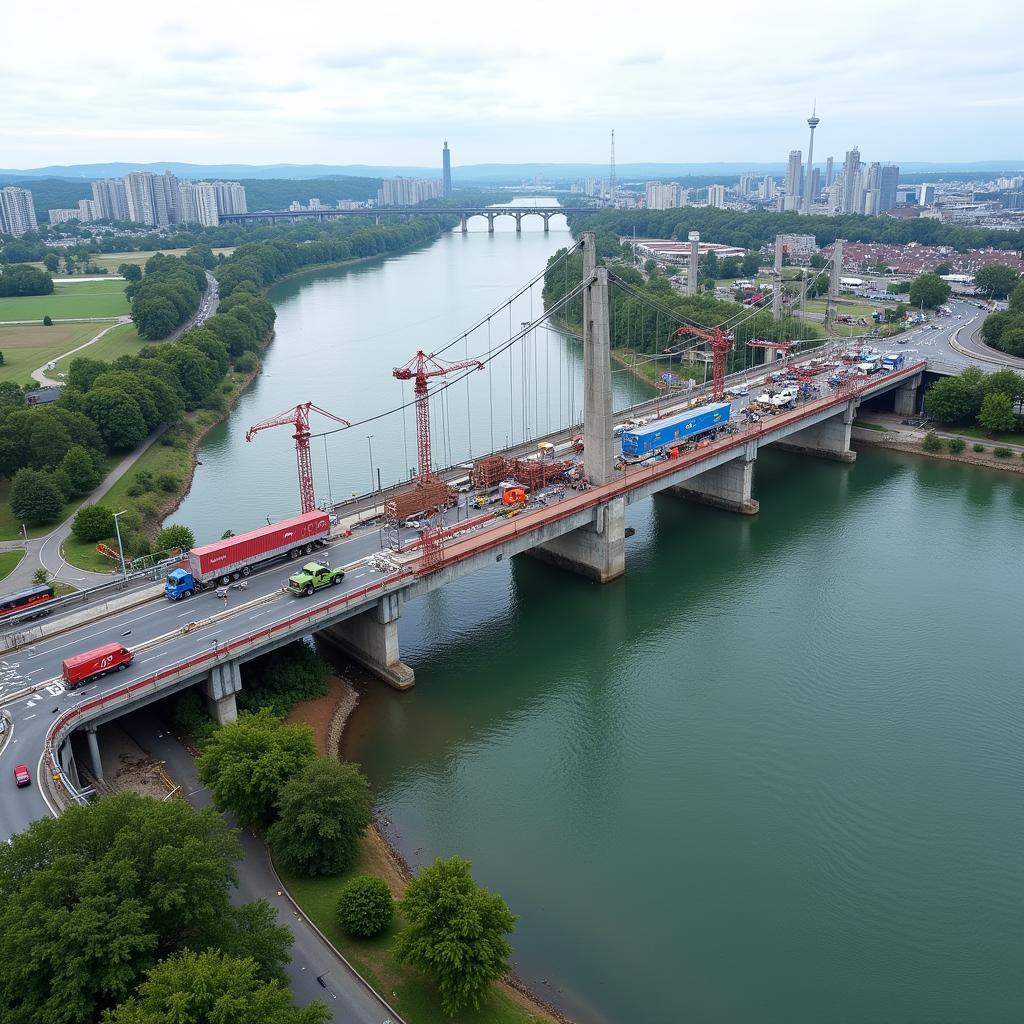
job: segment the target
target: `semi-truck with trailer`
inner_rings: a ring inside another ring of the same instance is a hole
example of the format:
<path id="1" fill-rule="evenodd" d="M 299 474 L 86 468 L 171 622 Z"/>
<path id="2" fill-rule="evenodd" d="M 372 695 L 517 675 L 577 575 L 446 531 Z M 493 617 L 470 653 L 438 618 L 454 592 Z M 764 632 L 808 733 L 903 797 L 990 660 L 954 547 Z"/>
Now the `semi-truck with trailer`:
<path id="1" fill-rule="evenodd" d="M 700 436 L 726 425 L 729 421 L 731 407 L 729 403 L 721 402 L 710 404 L 624 431 L 621 436 L 623 456 L 644 458 L 660 449 L 672 447 L 689 439 Z"/>
<path id="2" fill-rule="evenodd" d="M 67 689 L 73 689 L 112 671 L 128 669 L 135 655 L 120 643 L 110 643 L 100 647 L 69 657 L 62 662 L 62 677 Z"/>
<path id="3" fill-rule="evenodd" d="M 245 533 L 191 549 L 185 557 L 185 564 L 171 570 L 166 579 L 165 594 L 171 601 L 189 597 L 196 592 L 217 585 L 226 586 L 233 580 L 248 576 L 253 568 L 269 560 L 286 556 L 293 558 L 310 554 L 328 541 L 331 529 L 330 517 L 327 513 L 317 510 Z"/>

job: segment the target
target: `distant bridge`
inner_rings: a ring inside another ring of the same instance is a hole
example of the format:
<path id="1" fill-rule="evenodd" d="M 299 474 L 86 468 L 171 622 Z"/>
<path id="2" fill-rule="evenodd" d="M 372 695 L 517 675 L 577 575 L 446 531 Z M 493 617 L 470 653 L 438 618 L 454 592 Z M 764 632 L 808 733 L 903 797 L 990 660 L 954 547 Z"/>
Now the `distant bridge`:
<path id="1" fill-rule="evenodd" d="M 338 209 L 337 208 L 259 211 L 240 214 L 224 214 L 219 217 L 221 223 L 276 223 L 280 221 L 291 222 L 310 220 L 324 221 L 341 217 L 360 217 L 378 219 L 384 216 L 412 216 L 429 215 L 460 216 L 462 233 L 467 233 L 469 218 L 477 216 L 486 218 L 488 222 L 488 233 L 494 233 L 494 220 L 505 215 L 516 220 L 516 231 L 521 232 L 522 218 L 529 216 L 540 216 L 544 222 L 544 231 L 548 233 L 550 217 L 581 213 L 593 213 L 599 211 L 597 207 L 572 208 L 539 206 L 529 207 L 518 207 L 450 208 L 440 207 L 435 208 L 417 207 Z"/>

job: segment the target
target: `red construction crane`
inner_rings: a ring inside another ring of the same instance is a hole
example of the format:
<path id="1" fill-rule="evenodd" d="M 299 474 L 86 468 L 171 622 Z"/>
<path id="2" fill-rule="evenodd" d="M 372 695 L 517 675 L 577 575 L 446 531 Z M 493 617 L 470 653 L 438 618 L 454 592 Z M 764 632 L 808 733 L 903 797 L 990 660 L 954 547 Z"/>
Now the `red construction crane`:
<path id="1" fill-rule="evenodd" d="M 416 402 L 416 415 L 419 481 L 429 480 L 432 474 L 431 462 L 428 387 L 428 378 L 442 376 L 458 370 L 470 368 L 484 369 L 484 364 L 477 360 L 469 359 L 457 362 L 442 361 L 419 350 L 414 357 L 406 364 L 393 370 L 393 376 L 399 380 L 415 380 L 414 391 Z"/>
<path id="2" fill-rule="evenodd" d="M 707 329 L 700 328 L 695 326 L 684 325 L 675 331 L 672 337 L 693 336 L 708 343 L 711 348 L 713 363 L 713 399 L 719 402 L 724 396 L 725 360 L 727 352 L 734 348 L 734 338 L 732 334 L 723 330 L 718 326 Z"/>
<path id="3" fill-rule="evenodd" d="M 747 347 L 781 351 L 784 355 L 788 355 L 791 348 L 794 343 L 791 341 L 771 341 L 763 339 L 751 339 L 746 343 Z"/>
<path id="4" fill-rule="evenodd" d="M 310 412 L 314 411 L 345 426 L 351 426 L 350 422 L 311 403 L 307 402 L 252 426 L 246 431 L 245 441 L 250 443 L 259 431 L 278 426 L 291 425 L 295 430 L 294 435 L 298 474 L 301 512 L 305 513 L 314 511 L 316 507 L 310 453 L 310 435 L 309 420 Z"/>

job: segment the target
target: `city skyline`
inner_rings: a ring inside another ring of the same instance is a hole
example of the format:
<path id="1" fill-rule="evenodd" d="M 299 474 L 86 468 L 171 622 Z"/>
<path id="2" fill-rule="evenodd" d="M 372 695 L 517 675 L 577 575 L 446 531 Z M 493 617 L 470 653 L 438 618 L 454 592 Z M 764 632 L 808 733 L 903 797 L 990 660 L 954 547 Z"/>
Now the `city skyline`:
<path id="1" fill-rule="evenodd" d="M 284 155 L 295 162 L 437 165 L 438 139 L 454 139 L 460 165 L 533 161 L 603 163 L 609 128 L 618 127 L 618 162 L 764 161 L 799 144 L 793 128 L 805 122 L 814 97 L 823 120 L 814 143 L 820 152 L 843 152 L 850 138 L 885 162 L 958 161 L 965 154 L 1017 162 L 1024 115 L 1024 73 L 1004 29 L 1014 10 L 1008 2 L 990 4 L 967 20 L 946 0 L 927 7 L 928 33 L 909 35 L 883 29 L 892 15 L 886 5 L 868 1 L 857 20 L 832 9 L 806 6 L 815 17 L 767 18 L 760 6 L 741 0 L 736 16 L 751 32 L 725 32 L 715 11 L 687 11 L 658 0 L 644 19 L 580 21 L 573 12 L 527 2 L 508 26 L 504 16 L 473 8 L 473 45 L 459 44 L 431 12 L 400 0 L 387 44 L 380 45 L 376 13 L 300 2 L 288 12 L 295 23 L 317 26 L 314 44 L 307 33 L 268 33 L 235 2 L 201 10 L 187 1 L 172 13 L 112 0 L 103 47 L 91 46 L 92 15 L 76 8 L 45 26 L 39 9 L 14 8 L 4 22 L 10 38 L 46 38 L 45 49 L 11 46 L 0 74 L 8 100 L 0 114 L 7 166 L 22 168 L 109 160 L 274 163 Z M 685 91 L 677 89 L 682 64 L 664 38 L 677 26 L 703 64 L 728 69 L 726 76 L 691 74 Z M 518 44 L 514 25 L 529 26 L 529 43 Z M 486 43 L 501 29 L 501 46 Z M 159 38 L 159 48 L 139 43 Z"/>

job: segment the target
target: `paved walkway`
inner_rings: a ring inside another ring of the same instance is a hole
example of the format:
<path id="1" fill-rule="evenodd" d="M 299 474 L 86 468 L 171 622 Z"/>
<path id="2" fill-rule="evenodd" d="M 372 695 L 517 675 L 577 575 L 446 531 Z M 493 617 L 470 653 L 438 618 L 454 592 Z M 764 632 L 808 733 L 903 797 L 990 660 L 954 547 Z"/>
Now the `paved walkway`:
<path id="1" fill-rule="evenodd" d="M 55 358 L 52 362 L 57 362 L 90 346 L 99 340 L 108 332 L 118 326 L 131 322 L 131 317 L 126 315 L 116 318 L 117 322 L 111 324 L 103 329 L 91 339 L 83 344 Z M 31 373 L 32 378 L 42 385 L 61 386 L 64 382 L 47 377 L 45 372 L 48 365 L 47 364 Z"/>
<path id="2" fill-rule="evenodd" d="M 32 576 L 39 567 L 47 568 L 53 578 L 72 585 L 79 589 L 95 586 L 110 580 L 112 574 L 102 574 L 78 568 L 66 563 L 61 554 L 61 546 L 70 534 L 74 513 L 46 536 L 29 540 L 0 542 L 0 550 L 26 550 L 27 554 L 11 574 L 2 581 L 2 587 L 7 593 L 32 586 Z M 161 436 L 165 428 L 161 428 L 154 433 L 137 449 L 126 456 L 111 472 L 86 501 L 96 503 L 124 476 L 142 454 Z"/>

